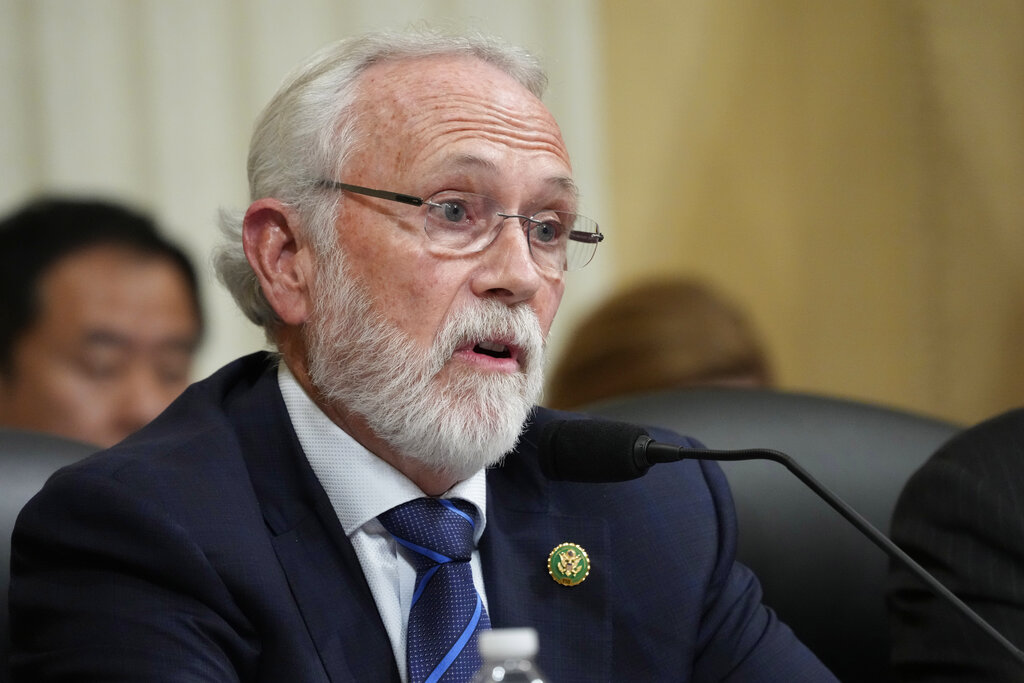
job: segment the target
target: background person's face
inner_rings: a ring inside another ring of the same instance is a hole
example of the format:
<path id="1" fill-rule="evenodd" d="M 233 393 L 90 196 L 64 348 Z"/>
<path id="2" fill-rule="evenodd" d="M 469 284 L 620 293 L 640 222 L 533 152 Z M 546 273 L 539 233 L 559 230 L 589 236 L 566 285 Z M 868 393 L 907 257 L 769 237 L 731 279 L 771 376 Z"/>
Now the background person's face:
<path id="1" fill-rule="evenodd" d="M 153 419 L 187 386 L 200 327 L 186 279 L 170 261 L 120 248 L 101 246 L 75 253 L 57 262 L 41 279 L 39 317 L 15 344 L 11 376 L 0 380 L 0 421 L 8 426 L 50 432 L 102 446 L 110 446 Z"/>

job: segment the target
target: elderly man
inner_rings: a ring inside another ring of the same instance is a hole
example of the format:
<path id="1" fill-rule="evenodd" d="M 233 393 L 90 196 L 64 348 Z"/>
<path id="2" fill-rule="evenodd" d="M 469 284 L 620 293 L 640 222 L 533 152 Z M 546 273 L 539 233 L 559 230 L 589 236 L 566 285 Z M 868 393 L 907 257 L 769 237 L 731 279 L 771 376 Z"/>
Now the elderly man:
<path id="1" fill-rule="evenodd" d="M 677 464 L 650 478 L 616 486 L 549 483 L 537 467 L 538 430 L 557 415 L 533 406 L 540 390 L 543 344 L 563 292 L 565 271 L 587 264 L 602 238 L 595 222 L 577 214 L 577 193 L 561 132 L 539 98 L 546 78 L 529 56 L 486 39 L 401 34 L 369 36 L 330 46 L 289 78 L 256 123 L 249 164 L 253 202 L 242 216 L 224 218 L 231 241 L 217 258 L 221 276 L 249 317 L 264 327 L 280 354 L 245 357 L 189 389 L 164 415 L 130 441 L 56 476 L 24 512 L 16 532 L 12 590 L 15 672 L 22 680 L 467 681 L 477 667 L 476 634 L 489 627 L 530 626 L 540 632 L 540 667 L 556 681 L 645 680 L 821 681 L 833 678 L 764 605 L 751 572 L 734 563 L 735 519 L 723 476 L 713 465 Z"/>

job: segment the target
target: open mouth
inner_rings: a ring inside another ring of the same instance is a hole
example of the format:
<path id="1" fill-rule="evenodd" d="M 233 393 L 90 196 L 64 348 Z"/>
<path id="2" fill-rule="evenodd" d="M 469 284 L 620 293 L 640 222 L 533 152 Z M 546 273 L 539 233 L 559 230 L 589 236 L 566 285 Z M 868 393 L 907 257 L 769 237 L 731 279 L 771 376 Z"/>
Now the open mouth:
<path id="1" fill-rule="evenodd" d="M 473 348 L 473 352 L 480 354 L 492 357 L 504 359 L 513 357 L 511 351 L 507 345 L 495 342 L 487 341 L 477 343 Z"/>

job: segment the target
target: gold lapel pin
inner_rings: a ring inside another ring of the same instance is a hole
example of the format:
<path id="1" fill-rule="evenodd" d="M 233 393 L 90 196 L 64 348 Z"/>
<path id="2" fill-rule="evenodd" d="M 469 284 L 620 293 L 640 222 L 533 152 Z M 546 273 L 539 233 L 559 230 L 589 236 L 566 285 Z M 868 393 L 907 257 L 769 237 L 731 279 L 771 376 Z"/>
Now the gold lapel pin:
<path id="1" fill-rule="evenodd" d="M 566 542 L 558 545 L 551 552 L 548 559 L 548 571 L 553 580 L 562 585 L 569 586 L 575 586 L 583 582 L 590 573 L 590 564 L 589 557 L 584 549 L 578 544 Z"/>

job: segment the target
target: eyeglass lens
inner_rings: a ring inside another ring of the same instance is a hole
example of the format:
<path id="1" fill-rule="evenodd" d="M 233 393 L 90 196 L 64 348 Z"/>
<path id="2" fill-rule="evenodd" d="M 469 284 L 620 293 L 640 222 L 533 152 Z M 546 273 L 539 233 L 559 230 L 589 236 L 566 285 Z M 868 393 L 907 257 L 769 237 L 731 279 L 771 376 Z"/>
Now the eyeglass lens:
<path id="1" fill-rule="evenodd" d="M 530 252 L 537 265 L 552 270 L 576 270 L 586 265 L 594 256 L 600 237 L 596 222 L 578 214 L 554 210 L 542 210 L 528 217 L 504 212 L 496 200 L 482 195 L 467 193 L 444 192 L 432 196 L 423 203 L 427 206 L 425 230 L 431 241 L 441 247 L 455 251 L 470 252 L 483 250 L 496 238 L 506 220 L 516 218 L 526 233 Z"/>

